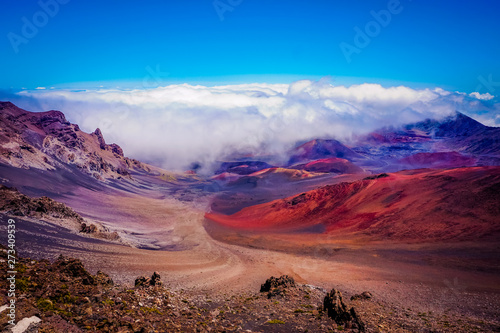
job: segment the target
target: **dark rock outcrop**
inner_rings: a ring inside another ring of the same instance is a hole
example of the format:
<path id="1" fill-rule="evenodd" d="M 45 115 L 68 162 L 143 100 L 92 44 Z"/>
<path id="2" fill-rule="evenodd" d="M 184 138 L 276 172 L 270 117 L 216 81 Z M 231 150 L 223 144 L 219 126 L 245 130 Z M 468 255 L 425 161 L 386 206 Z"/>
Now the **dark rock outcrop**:
<path id="1" fill-rule="evenodd" d="M 115 143 L 108 145 L 111 148 L 112 152 L 122 157 L 124 157 L 124 155 L 123 151 L 121 147 Z"/>
<path id="2" fill-rule="evenodd" d="M 100 129 L 98 128 L 92 133 L 96 136 L 99 143 L 101 149 L 105 150 L 106 148 L 106 144 L 104 138 Z"/>
<path id="3" fill-rule="evenodd" d="M 331 318 L 339 325 L 343 325 L 345 328 L 356 329 L 360 332 L 366 331 L 364 325 L 356 313 L 353 307 L 348 310 L 346 305 L 343 301 L 341 292 L 333 288 L 325 297 L 323 303 L 323 309 L 328 315 Z"/>
<path id="4" fill-rule="evenodd" d="M 16 188 L 11 188 L 0 184 L 0 211 L 4 211 L 9 214 L 17 216 L 42 217 L 46 217 L 63 218 L 73 220 L 78 223 L 83 224 L 84 220 L 80 215 L 62 203 L 58 202 L 47 197 L 35 198 L 31 198 L 20 193 Z"/>
<path id="5" fill-rule="evenodd" d="M 284 275 L 278 278 L 274 277 L 267 279 L 265 283 L 261 285 L 260 292 L 268 292 L 268 298 L 275 296 L 284 296 L 287 288 L 292 288 L 296 287 L 295 280 L 287 275 Z"/>
<path id="6" fill-rule="evenodd" d="M 288 290 L 284 299 L 277 301 L 255 292 L 238 293 L 231 296 L 225 294 L 216 298 L 169 290 L 161 286 L 150 287 L 149 281 L 159 281 L 158 272 L 148 279 L 148 288 L 132 288 L 128 285 L 114 284 L 110 277 L 98 271 L 96 275 L 90 275 L 79 260 L 61 257 L 52 263 L 45 259 L 39 261 L 19 256 L 16 260 L 16 319 L 18 323 L 24 319 L 40 319 L 38 331 L 43 332 L 234 332 L 248 331 L 255 332 L 370 332 L 387 331 L 423 332 L 464 331 L 464 327 L 474 327 L 478 331 L 490 332 L 498 331 L 497 318 L 493 316 L 481 323 L 476 316 L 470 317 L 460 314 L 446 316 L 447 327 L 443 327 L 443 314 L 421 313 L 413 314 L 410 308 L 392 306 L 388 308 L 385 303 L 371 302 L 359 302 L 359 309 L 363 312 L 364 326 L 353 309 L 348 311 L 338 292 L 332 291 L 326 303 L 331 310 L 328 316 L 321 303 L 326 293 L 322 288 L 298 284 Z M 269 288 L 280 286 L 291 286 L 291 281 L 282 278 L 280 284 L 275 277 L 268 284 Z M 12 327 L 3 314 L 0 318 L 0 332 L 8 332 Z M 4 272 L 0 282 L 0 289 L 6 291 L 11 283 Z M 8 261 L 8 249 L 0 243 L 0 260 Z M 2 304 L 8 303 L 7 293 L 0 293 Z M 331 318 L 334 308 L 337 315 L 335 321 Z M 350 320 L 344 323 L 339 318 Z"/>
<path id="7" fill-rule="evenodd" d="M 17 189 L 0 185 L 0 212 L 4 212 L 10 215 L 28 217 L 39 219 L 45 219 L 68 226 L 68 222 L 70 222 L 70 227 L 79 232 L 95 237 L 114 241 L 118 241 L 120 237 L 117 232 L 112 232 L 108 229 L 100 225 L 89 223 L 76 212 L 72 209 L 64 204 L 56 201 L 47 197 L 36 198 L 32 198 L 21 193 Z"/>
<path id="8" fill-rule="evenodd" d="M 150 280 L 150 285 L 155 286 L 159 286 L 163 284 L 161 280 L 161 278 L 158 272 L 154 272 Z"/>
<path id="9" fill-rule="evenodd" d="M 65 275 L 75 279 L 80 279 L 83 285 L 95 285 L 95 280 L 93 276 L 85 269 L 83 263 L 78 259 L 71 258 L 67 258 L 61 255 L 53 265 L 53 269 L 63 275 Z"/>
<path id="10" fill-rule="evenodd" d="M 267 281 L 263 284 L 261 286 L 260 292 L 266 292 L 276 288 L 282 287 L 283 288 L 291 287 L 295 287 L 295 282 L 293 278 L 288 276 L 289 275 L 283 275 L 283 276 L 276 278 L 277 277 L 272 277 L 266 280 Z"/>
<path id="11" fill-rule="evenodd" d="M 97 225 L 91 224 L 87 225 L 86 223 L 82 223 L 81 225 L 80 232 L 83 233 L 91 234 L 92 233 L 96 233 L 98 230 L 99 229 L 95 226 Z"/>
<path id="12" fill-rule="evenodd" d="M 141 276 L 135 279 L 135 287 L 140 287 L 157 286 L 161 286 L 164 284 L 163 283 L 160 276 L 158 272 L 154 272 L 150 279 L 149 277 Z"/>
<path id="13" fill-rule="evenodd" d="M 150 278 L 148 278 L 144 276 L 141 276 L 135 279 L 135 287 L 141 287 L 148 286 L 150 282 Z"/>

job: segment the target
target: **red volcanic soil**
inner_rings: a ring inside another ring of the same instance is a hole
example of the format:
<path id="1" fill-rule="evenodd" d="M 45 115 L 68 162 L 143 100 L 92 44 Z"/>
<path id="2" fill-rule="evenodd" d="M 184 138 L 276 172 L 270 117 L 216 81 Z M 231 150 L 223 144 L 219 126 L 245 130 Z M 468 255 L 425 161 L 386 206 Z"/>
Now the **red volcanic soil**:
<path id="1" fill-rule="evenodd" d="M 292 166 L 292 168 L 314 172 L 330 173 L 349 174 L 361 173 L 364 170 L 345 159 L 339 158 L 328 158 L 316 160 L 308 163 Z"/>
<path id="2" fill-rule="evenodd" d="M 414 170 L 376 176 L 353 182 L 326 186 L 295 196 L 245 208 L 230 216 L 214 213 L 207 213 L 205 217 L 227 227 L 245 230 L 268 232 L 298 232 L 302 230 L 323 230 L 332 236 L 346 237 L 351 236 L 373 240 L 389 239 L 405 241 L 418 241 L 498 239 L 500 234 L 500 167 L 475 167 L 445 170 Z"/>
<path id="3" fill-rule="evenodd" d="M 477 162 L 476 158 L 463 155 L 457 152 L 435 152 L 433 153 L 418 153 L 404 158 L 400 160 L 400 162 L 413 168 L 453 168 L 470 166 L 474 166 Z"/>

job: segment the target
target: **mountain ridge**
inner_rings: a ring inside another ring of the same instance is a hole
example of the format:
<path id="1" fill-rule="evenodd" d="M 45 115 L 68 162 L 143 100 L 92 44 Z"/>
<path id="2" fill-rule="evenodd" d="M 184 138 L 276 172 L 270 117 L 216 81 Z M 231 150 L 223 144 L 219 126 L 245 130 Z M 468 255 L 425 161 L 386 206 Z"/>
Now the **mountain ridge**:
<path id="1" fill-rule="evenodd" d="M 60 168 L 64 168 L 68 165 L 74 165 L 81 171 L 99 180 L 112 179 L 131 178 L 130 174 L 132 170 L 140 170 L 149 173 L 153 167 L 147 165 L 136 160 L 125 157 L 120 146 L 116 144 L 106 144 L 104 137 L 99 128 L 92 133 L 86 133 L 80 130 L 79 125 L 70 123 L 62 112 L 55 110 L 40 112 L 32 112 L 21 109 L 10 102 L 0 102 L 0 162 L 20 168 L 35 168 L 43 170 L 54 170 Z"/>

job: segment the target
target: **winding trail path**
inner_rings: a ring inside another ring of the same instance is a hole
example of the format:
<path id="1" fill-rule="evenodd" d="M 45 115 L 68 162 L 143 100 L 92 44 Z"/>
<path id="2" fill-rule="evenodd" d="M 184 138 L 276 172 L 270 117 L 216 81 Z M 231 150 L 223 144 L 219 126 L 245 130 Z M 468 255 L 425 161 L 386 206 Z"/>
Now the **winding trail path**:
<path id="1" fill-rule="evenodd" d="M 204 229 L 204 204 L 184 203 L 174 199 L 152 198 L 131 194 L 124 196 L 109 195 L 82 189 L 66 202 L 89 220 L 102 222 L 110 228 L 121 230 L 128 242 L 161 248 L 165 250 L 141 249 L 83 236 L 50 223 L 19 219 L 17 226 L 18 249 L 23 256 L 54 259 L 61 254 L 81 259 L 92 273 L 100 270 L 110 274 L 115 281 L 131 285 L 136 277 L 143 275 L 150 276 L 153 271 L 158 271 L 166 285 L 174 290 L 221 297 L 246 291 L 258 291 L 260 286 L 268 277 L 286 274 L 293 276 L 298 282 L 315 285 L 327 289 L 335 287 L 350 295 L 368 290 L 378 298 L 387 302 L 408 306 L 425 311 L 464 310 L 480 313 L 491 310 L 493 315 L 498 314 L 497 306 L 486 310 L 484 304 L 500 304 L 500 286 L 498 274 L 460 269 L 448 263 L 452 262 L 430 250 L 407 247 L 393 247 L 377 245 L 360 247 L 343 245 L 343 249 L 327 257 L 285 253 L 233 245 L 215 240 Z M 438 263 L 432 262 L 427 258 L 433 255 Z M 99 216 L 93 216 L 94 212 L 99 212 Z"/>

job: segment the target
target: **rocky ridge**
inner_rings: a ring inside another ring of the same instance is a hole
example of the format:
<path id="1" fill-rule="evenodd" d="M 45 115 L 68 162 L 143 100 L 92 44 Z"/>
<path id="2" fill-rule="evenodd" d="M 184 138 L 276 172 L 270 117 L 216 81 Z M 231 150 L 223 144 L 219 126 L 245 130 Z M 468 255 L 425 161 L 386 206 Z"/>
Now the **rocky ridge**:
<path id="1" fill-rule="evenodd" d="M 20 168 L 35 168 L 43 170 L 54 170 L 73 166 L 84 173 L 88 174 L 99 180 L 129 178 L 132 170 L 151 172 L 151 167 L 136 160 L 124 157 L 123 150 L 116 144 L 106 144 L 102 133 L 99 128 L 90 134 L 81 131 L 78 125 L 69 123 L 62 112 L 53 110 L 45 112 L 31 112 L 21 109 L 9 102 L 0 102 L 0 162 L 9 165 Z"/>
<path id="2" fill-rule="evenodd" d="M 0 212 L 4 212 L 9 215 L 16 216 L 21 216 L 34 218 L 39 220 L 44 219 L 50 221 L 81 233 L 89 234 L 94 237 L 112 240 L 119 240 L 119 235 L 115 232 L 111 232 L 102 225 L 88 222 L 72 209 L 64 204 L 44 196 L 39 198 L 32 198 L 22 194 L 15 188 L 10 188 L 0 184 Z"/>

